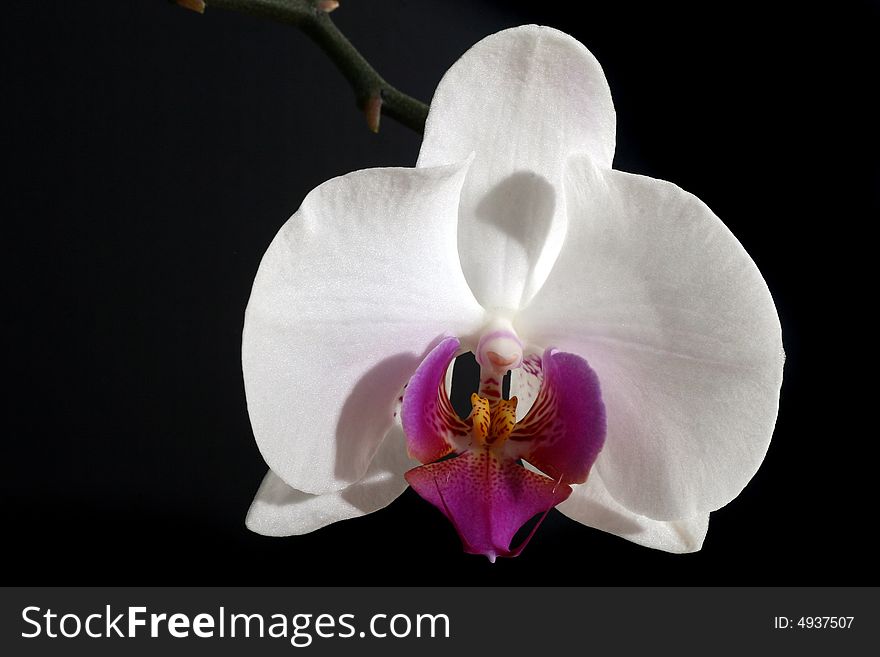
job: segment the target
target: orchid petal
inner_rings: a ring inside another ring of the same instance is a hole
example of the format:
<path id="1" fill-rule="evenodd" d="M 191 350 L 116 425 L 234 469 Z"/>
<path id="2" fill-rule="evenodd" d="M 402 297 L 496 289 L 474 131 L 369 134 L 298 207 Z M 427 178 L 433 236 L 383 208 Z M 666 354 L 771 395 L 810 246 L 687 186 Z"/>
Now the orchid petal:
<path id="1" fill-rule="evenodd" d="M 515 556 L 523 546 L 512 548 L 511 541 L 518 530 L 531 518 L 550 509 L 568 497 L 571 491 L 570 487 L 530 471 L 510 460 L 499 458 L 489 450 L 470 450 L 458 457 L 418 467 L 406 473 L 406 479 L 417 493 L 436 507 L 452 522 L 459 534 L 466 552 L 473 554 L 483 554 L 493 561 L 498 556 Z"/>
<path id="2" fill-rule="evenodd" d="M 516 418 L 519 423 L 529 412 L 538 396 L 543 379 L 542 356 L 540 352 L 525 353 L 521 366 L 510 371 L 510 397 L 517 397 L 518 401 L 516 412 Z"/>
<path id="3" fill-rule="evenodd" d="M 505 447 L 515 450 L 515 456 L 523 458 L 556 481 L 567 484 L 584 482 L 604 443 L 606 428 L 605 412 L 596 375 L 584 359 L 574 354 L 548 349 L 544 354 L 541 365 L 542 381 L 538 395 L 527 416 L 516 424 Z"/>
<path id="4" fill-rule="evenodd" d="M 407 448 L 410 456 L 423 463 L 435 461 L 449 454 L 457 442 L 470 433 L 470 426 L 461 420 L 450 403 L 446 388 L 447 373 L 461 343 L 457 338 L 451 337 L 441 341 L 424 360 L 408 383 L 401 410 L 401 422 L 407 437 Z"/>
<path id="5" fill-rule="evenodd" d="M 564 201 L 554 191 L 560 188 L 566 156 L 574 152 L 586 152 L 609 167 L 613 156 L 615 137 L 615 115 L 608 86 L 599 63 L 581 43 L 556 29 L 531 25 L 502 31 L 480 41 L 449 69 L 437 89 L 431 104 L 418 166 L 448 164 L 476 154 L 462 192 L 458 240 L 463 270 L 477 299 L 487 308 L 516 309 L 530 299 L 550 270 L 565 233 Z"/>
<path id="6" fill-rule="evenodd" d="M 345 489 L 319 495 L 308 494 L 291 488 L 271 470 L 266 475 L 254 499 L 247 515 L 246 524 L 251 531 L 268 536 L 285 536 L 305 534 L 335 522 L 364 515 L 383 508 L 392 502 L 407 488 L 403 474 L 415 464 L 406 456 L 404 435 L 400 426 L 396 425 L 384 439 L 363 478 Z"/>
<path id="7" fill-rule="evenodd" d="M 585 484 L 574 485 L 572 495 L 557 507 L 563 514 L 583 524 L 618 536 L 643 546 L 674 553 L 686 553 L 700 550 L 708 528 L 709 514 L 701 514 L 693 518 L 674 521 L 659 521 L 634 513 L 618 502 L 609 494 L 595 468 Z"/>
<path id="8" fill-rule="evenodd" d="M 552 344 L 588 358 L 601 383 L 608 424 L 606 444 L 596 466 L 610 494 L 633 512 L 655 519 L 693 518 L 724 506 L 743 489 L 763 460 L 776 420 L 783 360 L 780 323 L 770 294 L 758 269 L 736 238 L 700 200 L 668 182 L 600 168 L 584 156 L 572 158 L 565 186 L 570 219 L 565 248 L 540 292 L 518 318 L 517 330 L 539 344 Z"/>
<path id="9" fill-rule="evenodd" d="M 458 165 L 428 169 L 378 169 L 356 172 L 324 183 L 309 194 L 300 209 L 281 229 L 261 261 L 247 310 L 243 335 L 242 360 L 249 413 L 257 443 L 270 469 L 290 487 L 314 494 L 339 490 L 362 478 L 381 441 L 392 426 L 392 408 L 400 390 L 434 342 L 448 330 L 464 335 L 477 329 L 484 314 L 468 288 L 458 262 L 455 237 L 460 188 L 467 166 Z"/>

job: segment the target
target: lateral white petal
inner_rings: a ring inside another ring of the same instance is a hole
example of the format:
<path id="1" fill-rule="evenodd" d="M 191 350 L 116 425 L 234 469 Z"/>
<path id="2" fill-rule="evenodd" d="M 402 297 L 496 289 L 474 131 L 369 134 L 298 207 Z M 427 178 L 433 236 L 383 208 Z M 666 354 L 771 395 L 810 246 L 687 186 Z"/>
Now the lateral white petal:
<path id="1" fill-rule="evenodd" d="M 608 167 L 612 161 L 615 139 L 615 114 L 607 83 L 599 63 L 585 47 L 570 36 L 551 28 L 530 25 L 506 30 L 483 39 L 462 56 L 445 74 L 432 100 L 418 166 L 434 166 L 459 161 L 475 152 L 475 159 L 463 188 L 458 240 L 464 273 L 477 299 L 488 309 L 517 309 L 541 286 L 557 255 L 565 228 L 564 199 L 558 194 L 566 158 L 572 152 L 586 152 Z"/>
<path id="2" fill-rule="evenodd" d="M 693 518 L 724 506 L 740 492 L 761 464 L 775 425 L 784 359 L 779 319 L 769 291 L 753 260 L 721 221 L 697 198 L 666 182 L 597 167 L 585 156 L 572 159 L 566 186 L 570 222 L 565 247 L 545 285 L 519 317 L 517 330 L 532 341 L 583 355 L 598 374 L 607 413 L 608 433 L 602 457 L 596 466 L 610 494 L 634 512 L 655 519 Z"/>
<path id="3" fill-rule="evenodd" d="M 360 516 L 384 508 L 400 495 L 408 487 L 402 473 L 418 464 L 407 457 L 405 441 L 400 425 L 396 425 L 384 439 L 364 478 L 345 489 L 319 495 L 308 494 L 291 488 L 270 470 L 265 477 L 254 499 L 247 516 L 246 526 L 256 533 L 268 536 L 286 536 L 304 534 L 338 521 Z"/>
<path id="4" fill-rule="evenodd" d="M 632 512 L 611 497 L 604 485 L 595 467 L 586 483 L 572 486 L 573 490 L 571 497 L 556 507 L 564 514 L 581 523 L 618 536 L 643 546 L 674 553 L 688 553 L 700 550 L 708 530 L 709 514 L 702 514 L 690 519 L 671 521 L 653 520 Z"/>
<path id="5" fill-rule="evenodd" d="M 261 262 L 246 313 L 242 349 L 243 372 L 249 412 L 256 441 L 270 469 L 292 488 L 315 494 L 338 490 L 362 478 L 380 442 L 391 427 L 393 407 L 401 389 L 428 350 L 445 334 L 471 334 L 482 323 L 484 313 L 471 294 L 459 266 L 455 238 L 459 196 L 466 164 L 426 169 L 375 169 L 356 172 L 328 181 L 309 193 L 298 212 L 280 230 Z"/>

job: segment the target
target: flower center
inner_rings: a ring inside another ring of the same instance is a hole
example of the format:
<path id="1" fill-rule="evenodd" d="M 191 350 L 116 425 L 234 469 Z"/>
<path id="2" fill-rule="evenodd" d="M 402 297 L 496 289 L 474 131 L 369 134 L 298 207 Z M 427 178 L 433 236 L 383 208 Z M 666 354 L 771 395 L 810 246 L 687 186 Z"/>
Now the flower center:
<path id="1" fill-rule="evenodd" d="M 482 336 L 475 353 L 476 359 L 483 370 L 491 370 L 502 375 L 509 369 L 514 369 L 520 366 L 523 358 L 522 343 L 514 332 L 510 330 L 495 330 Z"/>
<path id="2" fill-rule="evenodd" d="M 406 480 L 419 495 L 440 510 L 451 521 L 462 540 L 466 552 L 485 555 L 492 561 L 498 556 L 512 557 L 522 552 L 541 520 L 533 527 L 528 537 L 513 548 L 514 536 L 528 520 L 540 514 L 540 519 L 572 493 L 571 484 L 585 482 L 605 438 L 605 416 L 596 375 L 583 358 L 548 347 L 539 360 L 533 355 L 522 362 L 521 347 L 510 325 L 491 325 L 477 348 L 483 371 L 479 393 L 471 395 L 472 410 L 466 420 L 461 419 L 448 400 L 445 377 L 461 343 L 457 338 L 447 337 L 428 354 L 410 380 L 403 399 L 401 415 L 410 455 L 424 464 L 406 472 Z M 501 399 L 499 375 L 507 369 L 511 356 L 492 348 L 495 339 L 513 341 L 517 365 L 523 367 L 527 382 L 522 393 L 534 398 L 529 412 L 516 423 L 518 398 Z M 491 350 L 502 357 L 505 364 L 497 367 L 489 356 Z M 511 329 L 503 336 L 495 332 L 502 328 Z M 526 468 L 527 462 L 538 472 Z"/>
<path id="3" fill-rule="evenodd" d="M 495 322 L 491 330 L 482 335 L 475 351 L 476 360 L 480 366 L 480 382 L 479 395 L 493 404 L 502 399 L 502 383 L 505 375 L 509 370 L 518 368 L 522 365 L 523 359 L 522 343 L 508 322 Z"/>
<path id="4" fill-rule="evenodd" d="M 491 402 L 486 398 L 475 393 L 471 395 L 472 409 L 469 419 L 472 424 L 472 435 L 478 446 L 499 449 L 509 437 L 516 423 L 516 408 L 518 400 L 514 397 L 508 400 L 502 399 Z"/>

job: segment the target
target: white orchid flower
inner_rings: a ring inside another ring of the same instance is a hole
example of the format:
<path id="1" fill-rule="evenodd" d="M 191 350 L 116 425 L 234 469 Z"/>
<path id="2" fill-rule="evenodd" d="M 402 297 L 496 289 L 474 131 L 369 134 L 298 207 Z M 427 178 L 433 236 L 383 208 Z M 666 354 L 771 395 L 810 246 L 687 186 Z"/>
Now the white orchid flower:
<path id="1" fill-rule="evenodd" d="M 243 370 L 249 411 L 257 443 L 270 469 L 248 513 L 247 527 L 267 536 L 300 534 L 384 507 L 404 491 L 408 482 L 453 522 L 466 550 L 494 558 L 519 553 L 509 540 L 529 518 L 553 508 L 584 524 L 654 548 L 680 553 L 701 548 L 710 513 L 736 498 L 764 459 L 775 423 L 784 361 L 778 315 L 764 280 L 744 248 L 704 203 L 671 183 L 612 170 L 616 114 L 601 66 L 582 44 L 555 29 L 527 25 L 490 36 L 473 47 L 446 74 L 434 95 L 417 167 L 363 170 L 328 181 L 313 190 L 275 238 L 261 262 L 246 314 L 243 338 Z M 481 386 L 469 418 L 455 416 L 447 400 L 449 366 L 455 355 L 473 350 L 481 367 Z M 500 399 L 500 377 L 512 370 L 511 400 Z"/>

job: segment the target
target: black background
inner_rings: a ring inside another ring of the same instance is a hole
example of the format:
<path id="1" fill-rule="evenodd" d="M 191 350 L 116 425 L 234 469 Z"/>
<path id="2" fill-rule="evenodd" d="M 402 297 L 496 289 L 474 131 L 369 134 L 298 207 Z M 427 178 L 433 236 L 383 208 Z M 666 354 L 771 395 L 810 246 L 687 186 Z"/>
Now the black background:
<path id="1" fill-rule="evenodd" d="M 265 469 L 250 432 L 240 371 L 240 338 L 243 314 L 256 268 L 273 235 L 311 188 L 331 177 L 364 167 L 414 164 L 420 137 L 386 118 L 379 136 L 367 131 L 346 84 L 314 45 L 295 29 L 217 9 L 201 17 L 159 0 L 95 1 L 8 3 L 2 7 L 3 207 L 8 363 L 0 486 L 3 495 L 6 578 L 21 584 L 831 584 L 877 583 L 869 531 L 876 523 L 872 451 L 877 429 L 864 420 L 876 404 L 871 370 L 874 292 L 867 277 L 874 263 L 861 252 L 878 217 L 876 146 L 870 92 L 876 84 L 877 5 L 781 3 L 624 3 L 344 0 L 334 20 L 391 83 L 426 102 L 448 65 L 482 36 L 520 23 L 541 22 L 569 32 L 591 48 L 607 72 L 618 114 L 617 168 L 673 181 L 706 201 L 737 235 L 763 271 L 779 308 L 788 358 L 777 430 L 763 467 L 739 498 L 714 514 L 702 553 L 680 556 L 648 550 L 578 524 L 553 511 L 523 556 L 494 564 L 462 553 L 450 524 L 409 491 L 385 510 L 301 537 L 271 539 L 248 533 L 242 521 Z"/>

